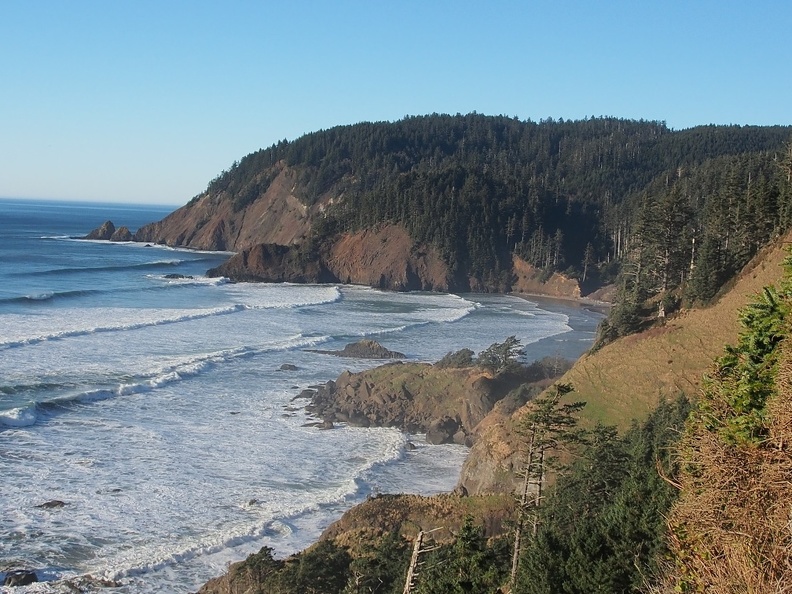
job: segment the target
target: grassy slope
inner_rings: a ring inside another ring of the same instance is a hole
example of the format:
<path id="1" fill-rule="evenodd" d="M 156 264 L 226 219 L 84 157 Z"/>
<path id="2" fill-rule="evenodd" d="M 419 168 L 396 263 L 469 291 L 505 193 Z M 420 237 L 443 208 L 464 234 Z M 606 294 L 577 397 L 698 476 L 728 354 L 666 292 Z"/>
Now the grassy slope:
<path id="1" fill-rule="evenodd" d="M 702 407 L 690 416 L 678 453 L 684 461 L 678 478 L 681 494 L 669 517 L 669 538 L 674 562 L 666 576 L 663 592 L 704 592 L 718 594 L 737 592 L 792 593 L 792 534 L 790 530 L 790 509 L 792 502 L 792 346 L 790 342 L 792 293 L 788 282 L 777 289 L 773 299 L 761 299 L 743 314 L 744 327 L 739 341 L 721 361 L 703 393 Z"/>
<path id="2" fill-rule="evenodd" d="M 741 274 L 730 289 L 710 308 L 687 311 L 669 320 L 665 326 L 619 340 L 579 360 L 562 380 L 575 386 L 574 398 L 587 401 L 583 414 L 586 419 L 627 427 L 633 419 L 644 419 L 662 398 L 673 398 L 681 392 L 694 397 L 700 388 L 702 375 L 710 368 L 715 357 L 721 354 L 724 346 L 737 340 L 738 329 L 738 310 L 743 307 L 765 286 L 776 283 L 782 276 L 781 264 L 786 254 L 784 241 L 779 241 L 756 257 Z"/>

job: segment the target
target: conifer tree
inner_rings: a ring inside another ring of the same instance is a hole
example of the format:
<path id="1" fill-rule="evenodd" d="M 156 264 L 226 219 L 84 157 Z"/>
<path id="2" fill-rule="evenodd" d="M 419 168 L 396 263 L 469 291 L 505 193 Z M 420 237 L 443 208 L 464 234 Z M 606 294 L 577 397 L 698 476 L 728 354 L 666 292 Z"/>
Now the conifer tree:
<path id="1" fill-rule="evenodd" d="M 525 524 L 529 525 L 531 538 L 536 538 L 539 530 L 539 509 L 542 503 L 548 469 L 552 466 L 559 451 L 571 443 L 580 441 L 580 433 L 575 430 L 577 423 L 577 413 L 585 406 L 585 402 L 562 403 L 562 398 L 574 389 L 568 384 L 556 384 L 553 388 L 530 403 L 530 410 L 522 420 L 520 430 L 525 435 L 527 452 L 523 473 L 523 485 L 515 530 L 510 581 L 513 585 L 516 580 L 522 548 Z"/>

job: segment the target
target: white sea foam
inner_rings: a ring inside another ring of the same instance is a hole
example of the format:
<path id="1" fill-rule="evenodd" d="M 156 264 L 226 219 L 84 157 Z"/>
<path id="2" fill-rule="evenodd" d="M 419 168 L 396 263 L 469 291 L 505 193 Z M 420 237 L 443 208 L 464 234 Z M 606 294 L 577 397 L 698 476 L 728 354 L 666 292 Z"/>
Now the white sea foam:
<path id="1" fill-rule="evenodd" d="M 19 407 L 9 410 L 0 412 L 0 426 L 11 427 L 26 427 L 34 425 L 37 420 L 35 405 L 31 405 L 26 407 Z"/>
<path id="2" fill-rule="evenodd" d="M 288 524 L 288 519 L 318 511 L 324 506 L 343 502 L 360 491 L 360 478 L 380 464 L 391 463 L 404 457 L 406 440 L 402 434 L 394 430 L 380 429 L 359 430 L 339 429 L 335 433 L 347 434 L 341 438 L 351 445 L 363 443 L 361 438 L 369 435 L 379 441 L 379 448 L 368 448 L 373 455 L 367 458 L 358 456 L 356 465 L 350 468 L 351 475 L 335 487 L 304 493 L 299 498 L 291 497 L 286 493 L 274 500 L 246 502 L 240 507 L 253 514 L 249 521 L 236 524 L 221 532 L 206 535 L 197 539 L 171 539 L 157 542 L 134 551 L 127 551 L 103 560 L 104 568 L 101 572 L 102 577 L 118 580 L 144 576 L 176 566 L 187 564 L 229 550 L 256 544 L 252 549 L 257 550 L 274 532 L 281 536 L 287 536 L 291 531 Z"/>
<path id="3" fill-rule="evenodd" d="M 225 277 L 212 277 L 189 275 L 179 278 L 168 278 L 167 275 L 161 275 L 147 274 L 146 278 L 164 282 L 168 284 L 179 285 L 203 285 L 216 286 L 229 283 L 229 279 Z"/>
<path id="4" fill-rule="evenodd" d="M 498 334 L 525 319 L 522 336 L 547 336 L 564 330 L 564 317 L 559 314 L 518 317 L 509 314 L 476 322 L 488 305 L 449 295 L 400 295 L 349 287 L 227 284 L 216 286 L 202 279 L 192 288 L 146 292 L 147 306 L 74 308 L 71 301 L 58 300 L 54 308 L 4 314 L 3 338 L 43 337 L 65 331 L 92 330 L 63 340 L 51 339 L 35 343 L 35 348 L 7 349 L 0 361 L 0 374 L 9 385 L 24 387 L 3 397 L 42 397 L 32 424 L 0 430 L 0 447 L 13 464 L 5 479 L 0 534 L 26 534 L 11 553 L 0 541 L 0 558 L 23 558 L 52 578 L 88 573 L 121 580 L 123 594 L 195 592 L 203 581 L 224 571 L 225 566 L 268 544 L 282 555 L 307 545 L 340 512 L 375 491 L 407 491 L 426 480 L 427 491 L 452 489 L 463 456 L 462 451 L 419 445 L 418 450 L 406 452 L 405 437 L 397 431 L 340 427 L 328 432 L 303 425 L 310 420 L 292 399 L 303 387 L 336 377 L 343 369 L 360 370 L 377 362 L 323 357 L 303 350 L 325 342 L 340 346 L 350 336 L 379 332 L 390 349 L 403 341 L 420 357 L 469 345 L 467 332 L 486 345 L 505 337 Z M 157 306 L 160 299 L 197 299 L 213 307 L 169 308 Z M 65 501 L 67 514 L 35 507 L 53 498 Z M 284 361 L 296 364 L 297 372 L 278 371 Z M 10 418 L 26 418 L 22 410 L 1 413 Z M 53 397 L 49 385 L 65 387 Z M 120 326 L 118 333 L 94 329 Z M 57 586 L 44 584 L 41 591 L 56 591 Z M 228 316 L 212 313 L 233 307 Z"/>
<path id="5" fill-rule="evenodd" d="M 230 300 L 243 304 L 247 307 L 253 309 L 290 308 L 331 304 L 342 299 L 342 294 L 338 286 L 332 285 L 304 285 L 249 283 L 232 283 L 224 285 L 221 289 Z"/>
<path id="6" fill-rule="evenodd" d="M 108 311 L 99 309 L 85 310 L 76 310 L 74 316 L 62 317 L 63 313 L 59 311 L 59 317 L 45 321 L 55 326 L 60 325 L 67 327 L 61 330 L 44 334 L 22 336 L 15 339 L 0 339 L 0 349 L 17 347 L 97 333 L 126 331 L 167 324 L 172 324 L 214 316 L 230 314 L 243 310 L 245 306 L 241 304 L 226 307 L 197 310 L 120 310 Z M 102 319 L 111 319 L 124 320 L 113 324 L 99 325 L 88 325 L 97 318 Z M 149 318 L 139 322 L 140 318 Z M 69 328 L 69 324 L 77 327 Z"/>
<path id="7" fill-rule="evenodd" d="M 290 291 L 281 286 L 268 287 L 264 285 L 227 285 L 220 281 L 196 283 L 211 286 L 222 292 L 230 304 L 222 307 L 197 309 L 92 308 L 88 309 L 59 310 L 54 314 L 43 313 L 36 316 L 9 314 L 0 333 L 0 350 L 36 344 L 43 342 L 108 332 L 124 332 L 154 326 L 174 324 L 216 316 L 222 316 L 252 309 L 273 309 L 294 308 L 335 303 L 341 299 L 341 292 L 337 286 L 325 286 L 303 287 Z M 96 324 L 97 319 L 105 323 Z"/>
<path id="8" fill-rule="evenodd" d="M 38 403 L 49 410 L 56 408 L 61 409 L 75 403 L 87 404 L 100 402 L 118 397 L 150 392 L 199 375 L 211 369 L 239 359 L 252 358 L 262 354 L 301 348 L 313 347 L 329 340 L 330 336 L 319 336 L 305 337 L 300 334 L 280 340 L 265 342 L 255 346 L 244 346 L 201 354 L 181 357 L 168 365 L 149 370 L 146 376 L 140 377 L 138 381 L 121 383 L 114 387 L 99 388 L 78 392 L 73 392 Z M 0 413 L 0 424 L 9 427 L 31 426 L 40 418 L 36 413 L 36 405 L 21 407 Z"/>
<path id="9" fill-rule="evenodd" d="M 34 301 L 44 301 L 52 298 L 56 294 L 52 291 L 45 291 L 45 292 L 33 294 L 26 295 L 25 298 Z"/>

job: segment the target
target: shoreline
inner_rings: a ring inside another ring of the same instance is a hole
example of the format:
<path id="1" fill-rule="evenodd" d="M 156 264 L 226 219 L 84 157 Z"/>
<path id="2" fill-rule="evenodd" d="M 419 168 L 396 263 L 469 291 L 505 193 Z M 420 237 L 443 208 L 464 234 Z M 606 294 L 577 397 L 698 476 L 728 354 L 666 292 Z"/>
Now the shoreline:
<path id="1" fill-rule="evenodd" d="M 449 494 L 454 492 L 455 486 L 459 484 L 462 477 L 462 466 L 454 468 L 453 472 L 448 472 L 449 475 L 453 474 L 453 478 L 449 476 L 448 485 L 441 489 L 437 493 Z M 330 514 L 325 516 L 327 519 L 328 525 L 333 522 L 340 520 L 344 514 L 360 505 L 363 501 L 355 503 L 347 509 L 337 509 Z M 304 550 L 312 544 L 318 541 L 322 534 L 321 530 L 304 540 L 305 546 L 294 550 L 295 553 Z M 552 302 L 559 304 L 565 303 L 567 304 L 571 303 L 571 300 L 557 299 L 545 296 L 540 296 L 538 298 L 544 303 L 550 304 Z M 462 464 L 471 457 L 471 450 L 467 448 L 467 451 L 460 451 L 460 458 L 462 458 Z M 386 488 L 381 489 L 383 493 L 395 493 L 408 492 L 400 489 L 393 490 Z M 514 323 L 522 325 L 532 323 L 529 321 L 523 322 L 524 318 L 520 318 Z M 576 318 L 583 315 L 589 316 L 582 310 L 577 310 L 581 313 L 576 315 L 573 312 L 571 315 Z M 429 448 L 437 448 L 425 442 L 426 449 L 424 451 L 429 452 Z M 499 338 L 493 335 L 493 337 L 499 341 L 503 339 L 506 334 L 499 334 Z M 293 390 L 290 395 L 296 395 L 300 390 Z M 410 489 L 414 493 L 419 491 L 406 486 L 406 489 Z M 284 551 L 282 556 L 286 557 L 291 554 Z M 521 307 L 519 303 L 514 302 L 512 306 Z M 328 377 L 334 378 L 337 376 L 329 373 Z M 566 310 L 568 314 L 573 309 L 569 307 Z M 421 445 L 424 445 L 425 440 L 420 437 L 421 441 Z M 510 299 L 516 297 L 519 298 L 524 296 L 509 296 Z M 407 438 L 416 438 L 411 433 Z M 425 483 L 421 482 L 419 487 L 423 487 Z M 222 575 L 222 571 L 214 575 Z M 542 309 L 546 309 L 544 305 L 541 305 Z M 382 364 L 388 363 L 383 360 Z M 242 559 L 246 558 L 243 553 Z M 474 347 L 477 351 L 479 347 Z M 432 360 L 436 361 L 438 359 L 434 358 Z M 427 497 L 432 495 L 426 494 Z M 522 308 L 526 308 L 523 304 Z M 459 333 L 459 330 L 454 331 Z"/>
<path id="2" fill-rule="evenodd" d="M 488 495 L 468 494 L 460 488 L 464 479 L 465 468 L 474 452 L 474 448 L 468 446 L 462 454 L 462 463 L 455 472 L 456 478 L 454 485 L 445 490 L 430 494 L 417 495 L 415 490 L 410 493 L 401 490 L 398 494 L 384 490 L 366 498 L 343 510 L 336 510 L 339 512 L 321 532 L 304 549 L 285 555 L 283 559 L 299 554 L 327 538 L 332 538 L 350 529 L 352 534 L 359 527 L 360 519 L 375 510 L 380 497 L 390 498 L 407 497 L 403 505 L 409 506 L 418 501 L 425 501 L 429 509 L 436 504 L 437 498 L 456 498 L 462 506 L 474 504 L 464 502 L 469 500 L 473 502 L 482 496 L 486 499 Z M 522 294 L 507 294 L 509 296 L 535 302 L 554 303 L 558 305 L 579 307 L 586 310 L 592 310 L 596 313 L 604 313 L 596 307 L 605 305 L 588 300 L 573 298 L 562 298 L 544 295 Z M 409 448 L 409 443 L 417 440 L 418 434 L 403 429 L 399 429 L 406 440 Z M 431 444 L 423 434 L 419 448 L 431 448 L 444 447 Z M 392 361 L 382 361 L 375 369 L 393 367 L 399 369 L 401 365 L 394 366 Z M 212 579 L 217 580 L 232 579 L 228 571 Z M 319 422 L 323 421 L 323 416 L 312 412 L 308 415 Z M 588 349 L 574 359 L 568 358 L 572 363 L 582 356 Z M 246 559 L 238 561 L 239 566 L 244 566 Z M 376 425 L 370 426 L 387 428 L 388 424 Z M 504 492 L 498 497 L 512 497 Z M 374 386 L 367 388 L 374 392 Z M 207 590 L 212 593 L 221 590 Z M 496 410 L 494 406 L 488 414 Z M 353 423 L 346 424 L 354 427 Z M 395 498 L 387 501 L 396 501 Z"/>
<path id="3" fill-rule="evenodd" d="M 560 302 L 566 304 L 574 304 L 591 310 L 606 315 L 613 306 L 613 303 L 605 301 L 593 299 L 586 297 L 581 297 L 550 295 L 537 293 L 515 292 L 509 292 L 504 294 L 530 301 L 538 300 L 539 302 L 543 301 Z"/>

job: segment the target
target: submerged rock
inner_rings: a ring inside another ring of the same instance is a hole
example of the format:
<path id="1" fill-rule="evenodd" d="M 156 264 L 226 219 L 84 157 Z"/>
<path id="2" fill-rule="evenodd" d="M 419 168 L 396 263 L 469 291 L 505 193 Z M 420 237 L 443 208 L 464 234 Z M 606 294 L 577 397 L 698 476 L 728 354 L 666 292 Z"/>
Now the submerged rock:
<path id="1" fill-rule="evenodd" d="M 318 391 L 315 389 L 304 389 L 297 395 L 290 400 L 293 401 L 300 399 L 312 399 Z"/>
<path id="2" fill-rule="evenodd" d="M 64 582 L 71 591 L 80 592 L 96 591 L 97 588 L 117 588 L 121 586 L 120 582 L 114 580 L 87 575 L 83 575 L 67 580 Z"/>
<path id="3" fill-rule="evenodd" d="M 3 583 L 3 586 L 15 587 L 28 585 L 39 581 L 35 572 L 31 570 L 13 570 L 6 573 Z"/>
<path id="4" fill-rule="evenodd" d="M 51 500 L 36 506 L 37 508 L 50 509 L 60 508 L 65 507 L 66 503 L 60 500 Z"/>

